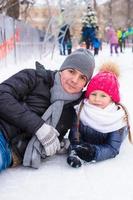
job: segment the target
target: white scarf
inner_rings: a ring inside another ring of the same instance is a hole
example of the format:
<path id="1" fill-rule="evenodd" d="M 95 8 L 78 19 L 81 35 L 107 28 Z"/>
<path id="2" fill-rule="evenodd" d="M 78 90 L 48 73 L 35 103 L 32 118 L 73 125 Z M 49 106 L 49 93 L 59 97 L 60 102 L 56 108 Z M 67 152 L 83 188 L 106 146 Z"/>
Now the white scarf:
<path id="1" fill-rule="evenodd" d="M 80 120 L 85 126 L 89 126 L 97 131 L 104 133 L 106 133 L 118 130 L 126 126 L 127 124 L 125 120 L 124 121 L 125 115 L 125 113 L 121 106 L 118 110 L 118 106 L 114 103 L 109 104 L 106 108 L 103 109 L 96 106 L 90 104 L 87 99 L 84 99 L 84 104 L 81 111 L 80 116 Z M 75 106 L 75 109 L 78 114 L 78 112 L 80 107 L 80 103 L 79 105 Z"/>

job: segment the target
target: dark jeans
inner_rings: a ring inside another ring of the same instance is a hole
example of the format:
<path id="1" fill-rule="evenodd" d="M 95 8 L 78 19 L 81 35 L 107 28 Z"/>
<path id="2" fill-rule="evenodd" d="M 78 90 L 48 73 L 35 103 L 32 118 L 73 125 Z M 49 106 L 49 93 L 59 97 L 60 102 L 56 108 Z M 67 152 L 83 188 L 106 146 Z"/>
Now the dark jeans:
<path id="1" fill-rule="evenodd" d="M 11 164 L 12 158 L 11 154 L 11 150 L 8 143 L 4 137 L 1 131 L 0 132 L 0 172 L 5 169 L 9 167 Z"/>
<path id="2" fill-rule="evenodd" d="M 67 43 L 64 41 L 59 43 L 60 55 L 68 55 L 66 53 L 67 47 Z"/>

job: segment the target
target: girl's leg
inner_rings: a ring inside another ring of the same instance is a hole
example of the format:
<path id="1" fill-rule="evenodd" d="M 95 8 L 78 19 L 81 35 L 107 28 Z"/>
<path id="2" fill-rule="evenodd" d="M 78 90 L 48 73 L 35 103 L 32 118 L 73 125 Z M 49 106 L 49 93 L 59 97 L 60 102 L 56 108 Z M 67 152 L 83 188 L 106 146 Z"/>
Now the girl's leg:
<path id="1" fill-rule="evenodd" d="M 0 132 L 0 171 L 1 171 L 9 167 L 10 166 L 12 161 L 11 150 L 8 143 L 4 137 L 1 131 Z"/>
<path id="2" fill-rule="evenodd" d="M 110 53 L 112 56 L 113 50 L 113 44 L 110 44 Z"/>
<path id="3" fill-rule="evenodd" d="M 115 45 L 115 53 L 118 54 L 118 46 L 120 45 L 116 44 Z"/>

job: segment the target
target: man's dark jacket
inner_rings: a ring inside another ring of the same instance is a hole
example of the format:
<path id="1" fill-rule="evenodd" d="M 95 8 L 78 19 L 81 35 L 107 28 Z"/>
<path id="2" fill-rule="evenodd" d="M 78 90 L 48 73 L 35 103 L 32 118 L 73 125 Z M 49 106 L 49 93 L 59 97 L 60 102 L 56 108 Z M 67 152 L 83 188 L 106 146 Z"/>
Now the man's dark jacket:
<path id="1" fill-rule="evenodd" d="M 41 117 L 46 110 L 50 105 L 50 90 L 53 85 L 56 71 L 45 70 L 43 66 L 40 63 L 36 62 L 36 69 L 25 69 L 19 72 L 0 84 L 0 129 L 4 134 L 4 135 L 10 144 L 13 149 L 22 159 L 24 154 L 26 146 L 31 138 L 36 132 L 43 124 L 44 122 Z M 59 138 L 61 142 L 63 137 L 71 126 L 72 124 L 72 120 L 74 112 L 73 104 L 74 105 L 79 102 L 74 102 L 64 106 L 62 114 L 60 119 L 56 127 L 60 134 Z"/>

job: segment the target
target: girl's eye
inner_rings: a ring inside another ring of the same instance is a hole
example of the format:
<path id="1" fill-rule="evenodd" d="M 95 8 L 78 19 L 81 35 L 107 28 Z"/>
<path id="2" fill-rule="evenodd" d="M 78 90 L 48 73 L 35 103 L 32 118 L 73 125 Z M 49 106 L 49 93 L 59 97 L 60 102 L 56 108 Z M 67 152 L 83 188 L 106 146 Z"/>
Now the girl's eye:
<path id="1" fill-rule="evenodd" d="M 96 96 L 96 93 L 91 93 L 92 96 Z"/>
<path id="2" fill-rule="evenodd" d="M 101 95 L 101 97 L 107 97 L 105 95 Z"/>

